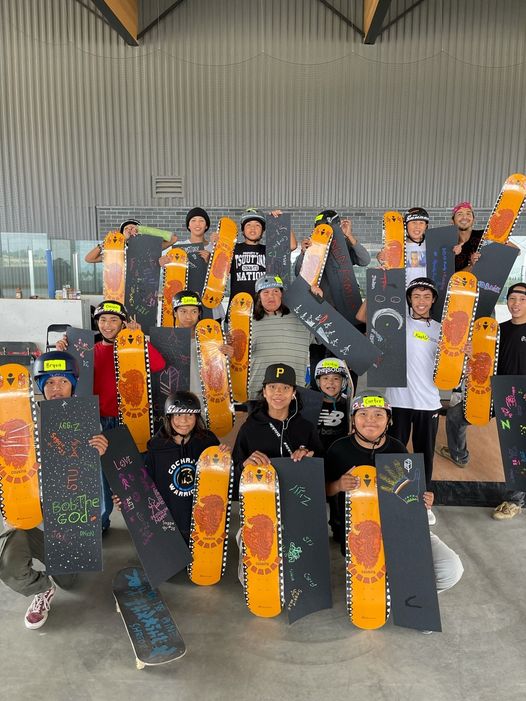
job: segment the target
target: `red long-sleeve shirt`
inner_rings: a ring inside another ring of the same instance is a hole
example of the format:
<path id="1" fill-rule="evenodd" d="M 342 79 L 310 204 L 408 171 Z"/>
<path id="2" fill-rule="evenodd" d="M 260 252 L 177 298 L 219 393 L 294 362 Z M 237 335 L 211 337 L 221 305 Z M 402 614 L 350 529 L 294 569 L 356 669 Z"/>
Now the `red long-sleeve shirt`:
<path id="1" fill-rule="evenodd" d="M 118 417 L 117 388 L 114 358 L 114 348 L 113 344 L 106 344 L 100 342 L 94 345 L 94 394 L 99 396 L 99 408 L 100 416 L 111 417 Z M 166 363 L 159 351 L 148 342 L 147 346 L 148 350 L 150 369 L 151 372 L 157 372 L 163 369 Z"/>

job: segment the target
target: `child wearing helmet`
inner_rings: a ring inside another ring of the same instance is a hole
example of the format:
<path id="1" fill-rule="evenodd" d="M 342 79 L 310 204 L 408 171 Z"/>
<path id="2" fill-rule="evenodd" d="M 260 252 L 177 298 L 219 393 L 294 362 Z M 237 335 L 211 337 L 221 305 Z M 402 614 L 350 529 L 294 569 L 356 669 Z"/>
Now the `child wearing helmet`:
<path id="1" fill-rule="evenodd" d="M 287 364 L 293 368 L 298 378 L 304 378 L 309 361 L 309 344 L 311 340 L 311 334 L 296 316 L 292 314 L 283 301 L 283 281 L 279 276 L 265 275 L 256 282 L 255 290 L 256 294 L 253 315 L 254 320 L 252 330 L 251 362 L 248 392 L 249 400 L 256 400 L 263 382 L 266 369 L 271 364 L 279 362 Z"/>
<path id="2" fill-rule="evenodd" d="M 406 323 L 407 382 L 405 387 L 391 387 L 386 390 L 386 396 L 393 409 L 393 425 L 389 432 L 406 446 L 412 431 L 413 450 L 424 455 L 426 482 L 429 487 L 432 478 L 433 458 L 441 403 L 440 394 L 433 380 L 435 357 L 440 334 L 440 324 L 431 318 L 431 310 L 438 296 L 436 285 L 430 278 L 423 277 L 414 279 L 406 287 L 406 296 L 408 307 Z"/>
<path id="3" fill-rule="evenodd" d="M 338 224 L 344 234 L 348 251 L 353 265 L 364 267 L 368 265 L 371 259 L 368 251 L 358 240 L 352 229 L 352 222 L 348 219 L 341 219 L 339 214 L 335 210 L 327 209 L 322 211 L 315 217 L 314 226 L 322 224 Z M 295 274 L 298 276 L 306 249 L 312 244 L 310 237 L 301 240 L 301 252 L 295 264 Z M 325 286 L 321 285 L 325 295 L 327 292 Z"/>
<path id="4" fill-rule="evenodd" d="M 332 444 L 325 458 L 326 492 L 329 497 L 337 495 L 339 502 L 340 513 L 345 513 L 345 492 L 355 490 L 359 485 L 359 479 L 351 475 L 352 468 L 362 465 L 375 465 L 375 454 L 380 453 L 407 453 L 405 446 L 387 433 L 391 421 L 392 409 L 386 397 L 376 390 L 365 390 L 351 402 L 351 433 Z M 432 552 L 435 569 L 436 585 L 439 592 L 451 588 L 459 581 L 463 573 L 463 567 L 459 556 L 433 533 L 430 533 Z M 433 502 L 433 493 L 424 491 L 424 506 L 429 512 Z M 342 522 L 340 534 L 341 551 L 345 556 L 345 528 Z"/>
<path id="5" fill-rule="evenodd" d="M 323 397 L 323 403 L 318 420 L 318 434 L 323 446 L 325 455 L 333 442 L 347 435 L 349 430 L 349 399 L 354 393 L 352 380 L 348 369 L 344 362 L 338 358 L 329 357 L 319 361 L 315 368 L 314 377 L 315 382 Z M 339 542 L 341 527 L 341 519 L 337 497 L 326 497 L 329 504 L 329 523 L 335 540 Z"/>
<path id="6" fill-rule="evenodd" d="M 404 219 L 406 234 L 405 246 L 406 250 L 406 285 L 410 283 L 414 278 L 427 276 L 425 235 L 429 225 L 430 218 L 428 213 L 423 207 L 412 207 L 405 212 Z M 387 253 L 384 247 L 377 255 L 377 259 L 382 266 L 387 260 Z"/>
<path id="7" fill-rule="evenodd" d="M 170 240 L 163 240 L 162 247 L 164 249 L 169 247 L 177 240 L 177 236 L 169 232 L 151 227 L 141 227 L 141 222 L 135 218 L 129 218 L 120 223 L 119 229 L 120 233 L 124 234 L 126 243 L 128 239 L 136 236 L 141 233 L 160 235 L 164 238 L 172 237 Z M 99 263 L 103 261 L 104 242 L 101 241 L 85 255 L 85 262 L 92 263 Z"/>
<path id="8" fill-rule="evenodd" d="M 190 389 L 202 402 L 202 390 L 194 331 L 197 324 L 201 319 L 203 308 L 202 302 L 199 294 L 188 289 L 181 291 L 174 296 L 172 302 L 174 321 L 174 326 L 178 328 L 189 328 L 192 332 L 191 337 L 190 360 Z M 219 348 L 228 358 L 232 357 L 234 351 L 232 346 L 228 344 L 224 344 Z"/>
<path id="9" fill-rule="evenodd" d="M 189 391 L 178 391 L 166 397 L 163 415 L 163 425 L 148 443 L 145 461 L 145 467 L 160 493 L 181 533 L 188 544 L 190 537 L 191 513 L 197 463 L 201 454 L 207 447 L 220 445 L 219 439 L 206 427 L 201 414 L 201 405 L 197 396 Z M 114 502 L 119 507 L 121 502 L 114 495 Z M 226 445 L 221 445 L 221 449 L 229 450 Z"/>
<path id="10" fill-rule="evenodd" d="M 255 297 L 255 285 L 258 279 L 264 276 L 266 271 L 266 245 L 261 243 L 266 227 L 267 218 L 261 210 L 254 208 L 248 208 L 242 214 L 240 220 L 240 229 L 244 240 L 235 244 L 230 271 L 230 300 L 237 294 L 243 292 Z M 296 248 L 296 241 L 292 230 L 290 236 L 291 251 Z M 281 210 L 274 210 L 270 212 L 270 216 L 277 217 L 281 214 Z"/>
<path id="11" fill-rule="evenodd" d="M 125 328 L 132 329 L 140 329 L 140 325 L 134 320 L 130 320 L 125 306 L 120 302 L 113 300 L 104 300 L 96 308 L 93 315 L 94 320 L 103 339 L 94 345 L 94 374 L 93 393 L 99 397 L 99 410 L 102 429 L 107 430 L 117 427 L 119 416 L 116 373 L 114 355 L 114 342 L 119 332 Z M 110 522 L 109 517 L 113 507 L 110 487 L 104 474 L 102 473 L 104 507 L 102 517 L 102 527 L 104 532 L 109 528 Z M 162 355 L 148 341 L 147 348 L 151 372 L 158 372 L 164 369 L 166 363 Z M 57 350 L 67 350 L 68 344 L 67 336 L 56 343 Z"/>
<path id="12" fill-rule="evenodd" d="M 45 564 L 44 531 L 39 527 L 24 530 L 12 528 L 0 518 L 0 580 L 14 591 L 25 596 L 33 596 L 32 601 L 25 614 L 24 621 L 25 627 L 29 629 L 38 629 L 45 624 L 57 586 L 64 589 L 70 589 L 76 579 L 76 575 L 57 575 L 52 578 L 43 570 L 33 568 L 33 559 Z M 33 377 L 45 400 L 51 400 L 68 398 L 73 396 L 79 375 L 76 359 L 68 353 L 60 351 L 51 351 L 37 358 L 33 367 Z M 107 448 L 108 442 L 104 435 L 98 434 L 89 439 L 88 444 L 102 456 Z"/>
<path id="13" fill-rule="evenodd" d="M 325 451 L 327 451 L 331 444 L 348 433 L 348 398 L 346 392 L 352 396 L 354 392 L 349 371 L 343 361 L 334 357 L 329 357 L 319 361 L 316 366 L 314 376 L 315 382 L 323 397 L 323 403 L 318 422 L 318 432 Z"/>

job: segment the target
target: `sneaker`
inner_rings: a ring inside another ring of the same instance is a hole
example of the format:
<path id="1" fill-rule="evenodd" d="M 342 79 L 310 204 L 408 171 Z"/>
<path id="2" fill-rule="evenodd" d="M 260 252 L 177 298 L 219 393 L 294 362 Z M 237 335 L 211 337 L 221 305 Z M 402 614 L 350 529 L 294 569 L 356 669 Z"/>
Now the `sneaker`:
<path id="1" fill-rule="evenodd" d="M 439 448 L 435 449 L 435 452 L 442 457 L 454 463 L 457 467 L 464 468 L 468 462 L 461 462 L 453 458 L 448 447 L 446 446 L 442 446 Z"/>
<path id="2" fill-rule="evenodd" d="M 520 506 L 512 502 L 505 501 L 495 508 L 492 514 L 492 517 L 497 520 L 501 520 L 512 519 L 522 511 L 521 506 Z"/>
<path id="3" fill-rule="evenodd" d="M 428 522 L 429 526 L 431 526 L 435 525 L 437 520 L 435 515 L 431 509 L 427 509 Z"/>
<path id="4" fill-rule="evenodd" d="M 57 588 L 53 585 L 51 588 L 34 596 L 33 600 L 25 615 L 25 626 L 29 629 L 36 629 L 44 625 L 47 619 L 50 608 L 51 601 L 55 594 Z"/>

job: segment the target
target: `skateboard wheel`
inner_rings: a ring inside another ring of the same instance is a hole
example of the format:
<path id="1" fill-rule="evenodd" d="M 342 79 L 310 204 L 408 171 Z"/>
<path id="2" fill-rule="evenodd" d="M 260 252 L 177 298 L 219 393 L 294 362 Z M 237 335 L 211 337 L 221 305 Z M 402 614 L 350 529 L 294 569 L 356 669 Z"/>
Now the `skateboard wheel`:
<path id="1" fill-rule="evenodd" d="M 139 671 L 140 670 L 145 668 L 145 663 L 140 660 L 136 658 L 136 667 Z"/>

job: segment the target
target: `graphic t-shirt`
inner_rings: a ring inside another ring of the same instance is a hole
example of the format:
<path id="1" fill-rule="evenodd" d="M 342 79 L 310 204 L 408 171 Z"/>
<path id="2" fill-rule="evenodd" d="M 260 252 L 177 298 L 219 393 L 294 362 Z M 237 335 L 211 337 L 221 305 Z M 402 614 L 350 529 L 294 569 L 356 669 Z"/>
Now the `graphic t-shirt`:
<path id="1" fill-rule="evenodd" d="M 266 248 L 264 244 L 250 245 L 243 243 L 239 243 L 235 245 L 230 274 L 230 299 L 236 294 L 242 292 L 246 292 L 254 296 L 255 294 L 255 284 L 258 279 L 266 274 Z"/>
<path id="2" fill-rule="evenodd" d="M 420 244 L 414 243 L 406 237 L 406 286 L 417 277 L 427 277 L 426 256 L 426 245 L 425 241 Z"/>

